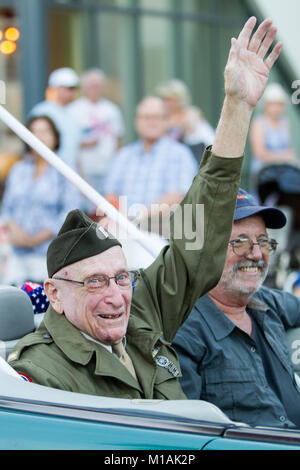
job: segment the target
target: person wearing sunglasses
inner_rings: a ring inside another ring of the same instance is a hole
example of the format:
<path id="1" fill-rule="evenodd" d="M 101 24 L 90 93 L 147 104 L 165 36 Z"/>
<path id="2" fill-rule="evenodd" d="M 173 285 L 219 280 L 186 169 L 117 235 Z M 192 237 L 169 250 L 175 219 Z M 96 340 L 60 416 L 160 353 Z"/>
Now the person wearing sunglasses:
<path id="1" fill-rule="evenodd" d="M 292 365 L 285 339 L 287 329 L 300 325 L 300 299 L 289 293 L 262 285 L 266 278 L 271 258 L 277 247 L 277 241 L 269 236 L 266 228 L 277 229 L 282 228 L 286 222 L 285 214 L 277 208 L 261 206 L 252 195 L 241 189 L 238 193 L 233 227 L 227 250 L 227 254 L 223 272 L 218 285 L 197 301 L 188 319 L 178 332 L 173 344 L 179 355 L 183 376 L 180 382 L 188 398 L 206 400 L 215 404 L 233 420 L 256 426 L 300 426 L 300 396 L 295 379 Z"/>
<path id="2" fill-rule="evenodd" d="M 186 398 L 179 384 L 180 368 L 177 356 L 171 345 L 177 331 L 191 311 L 197 298 L 216 285 L 222 273 L 238 191 L 242 159 L 252 112 L 266 85 L 270 69 L 279 55 L 281 48 L 280 42 L 267 54 L 277 32 L 269 18 L 261 23 L 252 35 L 257 20 L 252 16 L 245 24 L 238 38 L 233 40 L 225 72 L 225 85 L 226 93 L 214 144 L 204 153 L 198 173 L 184 199 L 171 218 L 169 244 L 163 248 L 153 263 L 134 277 L 129 271 L 120 242 L 79 210 L 70 211 L 59 233 L 49 246 L 47 254 L 48 279 L 43 283 L 50 305 L 38 330 L 22 338 L 7 358 L 10 365 L 36 383 L 75 392 L 122 398 L 169 399 L 181 399 Z M 186 221 L 176 213 L 184 214 L 185 206 L 192 207 L 190 225 L 197 226 L 197 205 L 204 207 L 204 217 L 198 229 L 205 234 L 201 243 L 195 243 L 183 229 L 181 238 L 176 236 Z"/>

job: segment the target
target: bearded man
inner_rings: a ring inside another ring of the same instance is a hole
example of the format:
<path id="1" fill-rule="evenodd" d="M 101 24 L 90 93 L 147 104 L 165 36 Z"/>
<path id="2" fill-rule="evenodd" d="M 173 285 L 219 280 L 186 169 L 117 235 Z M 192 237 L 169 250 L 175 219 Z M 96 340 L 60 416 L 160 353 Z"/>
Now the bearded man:
<path id="1" fill-rule="evenodd" d="M 278 229 L 285 225 L 286 220 L 283 212 L 276 208 L 260 206 L 253 196 L 240 189 L 238 193 L 233 227 L 228 247 L 223 273 L 217 286 L 197 301 L 188 319 L 178 332 L 173 344 L 179 356 L 183 376 L 180 382 L 188 399 L 201 399 L 214 403 L 233 420 L 245 422 L 251 425 L 290 426 L 300 427 L 300 395 L 296 384 L 285 338 L 286 329 L 300 325 L 300 299 L 288 293 L 262 286 L 268 270 L 270 254 L 276 249 L 277 241 L 269 238 L 266 228 Z"/>

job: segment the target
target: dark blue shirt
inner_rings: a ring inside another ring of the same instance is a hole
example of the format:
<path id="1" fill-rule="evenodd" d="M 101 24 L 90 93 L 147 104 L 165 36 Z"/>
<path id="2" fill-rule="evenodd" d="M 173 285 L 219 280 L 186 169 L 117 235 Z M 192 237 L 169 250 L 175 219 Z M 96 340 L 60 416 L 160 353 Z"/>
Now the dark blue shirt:
<path id="1" fill-rule="evenodd" d="M 259 348 L 254 339 L 238 327 L 226 316 L 217 307 L 207 294 L 197 301 L 189 317 L 178 332 L 173 344 L 179 355 L 183 376 L 181 382 L 184 391 L 189 399 L 202 399 L 215 404 L 233 420 L 247 423 L 251 425 L 278 426 L 295 425 L 289 418 L 283 402 L 268 381 L 264 363 Z M 297 393 L 293 370 L 286 341 L 286 330 L 293 327 L 300 326 L 300 299 L 286 292 L 262 287 L 253 297 L 251 304 L 247 309 L 249 313 L 262 330 L 265 342 L 275 355 L 287 377 Z"/>
<path id="2" fill-rule="evenodd" d="M 300 426 L 300 395 L 298 390 L 295 386 L 293 379 L 290 375 L 268 343 L 265 339 L 263 331 L 256 321 L 252 321 L 253 329 L 251 335 L 255 342 L 263 363 L 267 381 L 269 385 L 283 404 L 289 418 L 299 429 Z"/>

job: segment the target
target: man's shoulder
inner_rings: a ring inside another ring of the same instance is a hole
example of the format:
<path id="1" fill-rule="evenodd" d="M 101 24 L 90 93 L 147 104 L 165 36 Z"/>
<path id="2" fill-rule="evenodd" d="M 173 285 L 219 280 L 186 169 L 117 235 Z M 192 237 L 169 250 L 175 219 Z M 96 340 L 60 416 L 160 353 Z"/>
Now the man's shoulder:
<path id="1" fill-rule="evenodd" d="M 188 317 L 179 330 L 180 333 L 195 329 L 197 325 L 201 327 L 203 326 L 203 316 L 205 317 L 208 310 L 216 308 L 215 305 L 207 294 L 205 294 L 199 298 L 195 303 Z"/>
<path id="2" fill-rule="evenodd" d="M 10 170 L 8 176 L 11 178 L 21 176 L 24 178 L 24 172 L 27 173 L 32 168 L 33 164 L 32 159 L 28 158 L 24 158 L 14 164 Z"/>
<path id="3" fill-rule="evenodd" d="M 168 150 L 168 154 L 174 156 L 179 156 L 182 158 L 191 158 L 194 160 L 193 154 L 191 150 L 186 144 L 176 141 L 168 136 L 167 135 L 162 137 L 161 138 L 159 142 L 161 150 L 163 148 L 167 148 Z"/>
<path id="4" fill-rule="evenodd" d="M 128 156 L 129 155 L 142 155 L 142 149 L 141 142 L 138 140 L 137 140 L 133 142 L 125 145 L 118 150 L 115 155 L 115 159 L 119 158 L 123 158 Z"/>
<path id="5" fill-rule="evenodd" d="M 55 125 L 59 128 L 60 132 L 62 131 L 62 127 L 67 125 L 66 118 L 66 114 L 67 110 L 66 108 L 51 100 L 46 100 L 37 104 L 30 110 L 29 114 L 29 118 L 36 117 L 44 115 L 49 117 L 50 119 L 54 121 Z"/>
<path id="6" fill-rule="evenodd" d="M 97 104 L 98 108 L 115 113 L 120 113 L 120 107 L 115 103 L 105 98 L 103 98 L 99 100 Z"/>
<path id="7" fill-rule="evenodd" d="M 9 355 L 7 360 L 11 367 L 17 371 L 25 380 L 43 385 L 67 390 L 71 390 L 69 383 L 69 375 L 75 375 L 76 368 L 56 345 L 52 338 L 48 333 L 37 330 L 37 331 L 26 336 L 19 341 L 14 349 Z"/>
<path id="8" fill-rule="evenodd" d="M 49 100 L 45 100 L 35 104 L 29 113 L 29 117 L 36 116 L 43 112 L 51 111 L 55 112 L 59 112 L 61 108 L 62 107 L 55 102 L 56 101 Z"/>
<path id="9" fill-rule="evenodd" d="M 271 287 L 265 286 L 261 286 L 259 290 L 254 294 L 253 299 L 256 299 L 266 304 L 266 306 L 276 308 L 285 306 L 283 305 L 290 300 L 295 300 L 295 296 L 290 293 L 283 290 Z"/>
<path id="10" fill-rule="evenodd" d="M 51 337 L 47 332 L 42 329 L 39 329 L 34 332 L 27 335 L 20 339 L 8 357 L 8 362 L 11 364 L 19 360 L 24 355 L 22 354 L 26 352 L 27 359 L 31 355 L 31 351 L 34 351 L 34 355 L 38 349 L 32 347 L 43 344 L 48 344 L 53 343 L 53 339 Z M 37 354 L 40 355 L 40 350 Z"/>
<path id="11" fill-rule="evenodd" d="M 67 105 L 66 108 L 71 111 L 78 111 L 79 109 L 86 108 L 88 107 L 90 102 L 85 98 L 84 97 L 80 97 L 75 100 Z"/>

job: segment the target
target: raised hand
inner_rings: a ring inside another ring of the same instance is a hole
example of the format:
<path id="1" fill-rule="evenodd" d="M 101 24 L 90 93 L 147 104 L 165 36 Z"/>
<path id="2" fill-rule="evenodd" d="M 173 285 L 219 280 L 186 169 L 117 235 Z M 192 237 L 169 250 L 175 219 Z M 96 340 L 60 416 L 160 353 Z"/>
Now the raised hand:
<path id="1" fill-rule="evenodd" d="M 233 38 L 231 42 L 231 47 L 225 71 L 225 91 L 227 96 L 244 102 L 254 108 L 264 92 L 271 68 L 281 53 L 282 44 L 278 42 L 268 56 L 264 59 L 270 48 L 274 40 L 277 30 L 272 24 L 272 19 L 265 19 L 250 38 L 256 23 L 256 17 L 251 17 L 245 24 L 237 39 Z"/>

